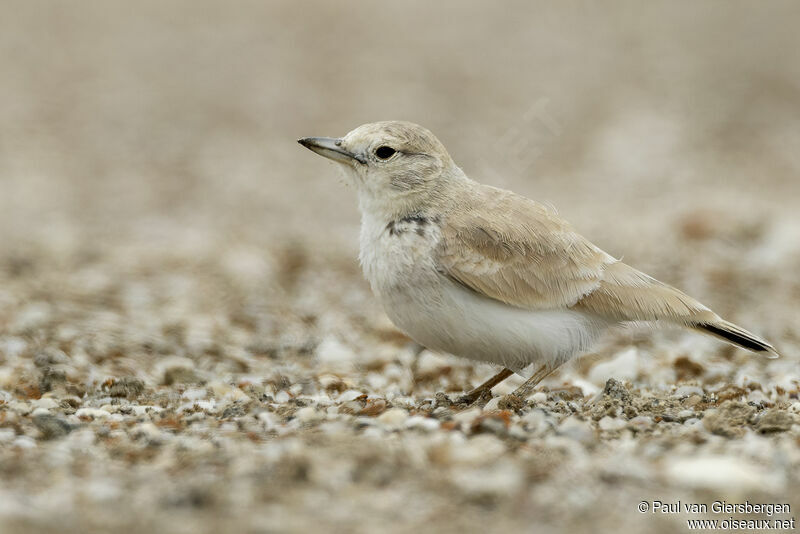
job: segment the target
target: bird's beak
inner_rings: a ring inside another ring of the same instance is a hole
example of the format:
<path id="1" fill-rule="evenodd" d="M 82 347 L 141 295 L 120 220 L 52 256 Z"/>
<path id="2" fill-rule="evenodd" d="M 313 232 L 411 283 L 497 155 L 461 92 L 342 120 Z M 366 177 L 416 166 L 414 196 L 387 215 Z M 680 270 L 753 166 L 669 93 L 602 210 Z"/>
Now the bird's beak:
<path id="1" fill-rule="evenodd" d="M 342 139 L 323 137 L 308 137 L 297 140 L 300 144 L 322 156 L 338 162 L 351 164 L 356 161 L 363 164 L 365 161 L 363 157 L 341 148 Z"/>

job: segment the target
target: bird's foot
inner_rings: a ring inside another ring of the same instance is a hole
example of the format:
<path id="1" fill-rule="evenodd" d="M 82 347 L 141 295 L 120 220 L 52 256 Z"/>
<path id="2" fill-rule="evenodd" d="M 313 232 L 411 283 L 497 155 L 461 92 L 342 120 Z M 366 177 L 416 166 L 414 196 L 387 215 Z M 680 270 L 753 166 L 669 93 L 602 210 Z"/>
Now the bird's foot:
<path id="1" fill-rule="evenodd" d="M 514 393 L 510 393 L 512 394 L 505 395 L 499 400 L 498 404 L 498 408 L 502 410 L 507 410 L 515 412 L 519 412 L 526 404 L 526 399 Z"/>
<path id="2" fill-rule="evenodd" d="M 475 405 L 482 406 L 489 402 L 492 398 L 491 392 L 491 388 L 486 388 L 482 389 L 475 389 L 459 397 L 453 404 L 465 408 Z"/>

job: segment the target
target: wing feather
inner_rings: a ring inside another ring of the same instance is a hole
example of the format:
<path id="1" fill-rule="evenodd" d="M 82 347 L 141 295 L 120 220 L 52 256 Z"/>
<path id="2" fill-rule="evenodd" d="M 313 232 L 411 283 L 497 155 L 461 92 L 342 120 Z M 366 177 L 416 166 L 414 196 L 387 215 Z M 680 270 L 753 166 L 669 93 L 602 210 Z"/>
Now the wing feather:
<path id="1" fill-rule="evenodd" d="M 449 215 L 442 228 L 442 237 L 437 252 L 438 265 L 442 271 L 455 280 L 481 294 L 514 306 L 527 309 L 546 309 L 571 306 L 598 287 L 602 279 L 605 266 L 616 261 L 573 230 L 569 224 L 541 204 L 503 190 L 486 187 L 480 196 L 481 204 L 459 204 L 459 210 Z"/>
<path id="2" fill-rule="evenodd" d="M 667 321 L 697 329 L 753 351 L 777 358 L 778 352 L 767 341 L 721 318 L 704 305 L 675 288 L 661 282 L 612 257 L 575 232 L 566 222 L 542 205 L 513 193 L 485 186 L 477 186 L 481 189 L 458 199 L 459 208 L 447 216 L 443 223 L 436 257 L 439 270 L 465 286 L 487 297 L 524 309 L 550 309 L 567 307 L 584 310 L 613 321 Z"/>

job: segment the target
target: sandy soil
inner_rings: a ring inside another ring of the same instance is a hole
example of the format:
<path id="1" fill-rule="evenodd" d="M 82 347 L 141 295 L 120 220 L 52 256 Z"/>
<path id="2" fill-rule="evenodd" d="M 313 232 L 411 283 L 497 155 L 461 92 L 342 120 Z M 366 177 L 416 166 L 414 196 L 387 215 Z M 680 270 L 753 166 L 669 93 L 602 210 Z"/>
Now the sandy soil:
<path id="1" fill-rule="evenodd" d="M 800 313 L 800 156 L 800 72 L 797 4 L 692 4 L 616 2 L 611 5 L 512 3 L 502 9 L 482 2 L 405 3 L 107 2 L 90 5 L 5 0 L 0 26 L 0 456 L 0 531 L 5 532 L 435 532 L 688 531 L 687 519 L 791 519 L 800 509 Z M 491 375 L 496 369 L 417 349 L 392 326 L 362 280 L 356 258 L 358 218 L 352 192 L 338 184 L 335 168 L 295 144 L 302 135 L 341 135 L 360 123 L 389 118 L 408 119 L 431 127 L 470 176 L 553 204 L 585 234 L 614 255 L 696 296 L 722 314 L 773 341 L 785 357 L 768 361 L 693 333 L 632 328 L 612 333 L 594 352 L 545 381 L 526 405 L 510 409 L 498 401 L 522 380 L 513 378 L 473 409 L 453 405 L 459 393 Z M 789 504 L 788 513 L 662 513 L 653 502 L 708 505 L 723 502 Z"/>

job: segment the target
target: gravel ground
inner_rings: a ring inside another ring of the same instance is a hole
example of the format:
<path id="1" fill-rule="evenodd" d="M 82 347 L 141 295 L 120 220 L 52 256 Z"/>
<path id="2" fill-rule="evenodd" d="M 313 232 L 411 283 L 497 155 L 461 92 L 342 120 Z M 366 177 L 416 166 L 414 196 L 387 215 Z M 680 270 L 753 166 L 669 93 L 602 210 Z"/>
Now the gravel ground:
<path id="1" fill-rule="evenodd" d="M 339 4 L 174 2 L 72 6 L 43 2 L 8 2 L 0 26 L 0 243 L 0 532 L 78 532 L 665 532 L 688 531 L 687 519 L 795 518 L 800 507 L 800 219 L 799 70 L 789 51 L 800 46 L 794 5 L 774 2 L 772 11 L 730 3 L 619 5 L 616 9 L 513 4 L 514 20 L 487 3 L 362 6 L 352 14 Z M 612 333 L 590 354 L 545 380 L 525 405 L 509 406 L 502 397 L 523 381 L 514 376 L 473 407 L 458 406 L 459 394 L 495 373 L 495 368 L 421 350 L 392 326 L 371 295 L 355 261 L 358 221 L 352 192 L 335 184 L 335 168 L 294 144 L 301 135 L 340 135 L 359 123 L 386 118 L 414 119 L 435 131 L 471 176 L 557 205 L 563 215 L 610 253 L 700 298 L 721 314 L 774 342 L 785 357 L 769 361 L 694 333 L 633 327 Z M 682 506 L 718 502 L 790 505 L 780 513 L 688 512 Z M 681 512 L 663 513 L 655 501 L 681 504 Z"/>

